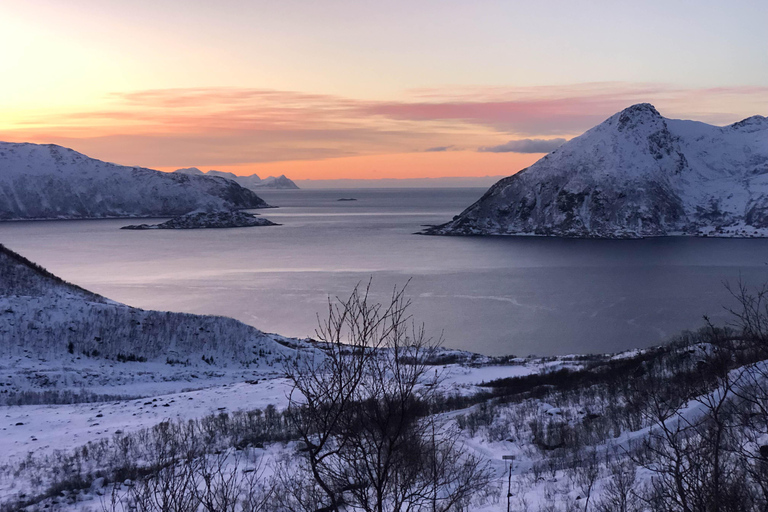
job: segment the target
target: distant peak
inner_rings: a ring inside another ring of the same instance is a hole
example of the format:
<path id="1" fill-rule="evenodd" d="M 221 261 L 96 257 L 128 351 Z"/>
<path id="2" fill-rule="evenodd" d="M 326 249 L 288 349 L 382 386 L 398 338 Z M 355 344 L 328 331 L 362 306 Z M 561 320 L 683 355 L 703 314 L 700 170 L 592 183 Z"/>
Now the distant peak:
<path id="1" fill-rule="evenodd" d="M 188 168 L 184 168 L 178 169 L 174 171 L 175 173 L 190 174 L 204 174 L 201 170 L 195 167 L 190 167 Z"/>
<path id="2" fill-rule="evenodd" d="M 638 103 L 624 109 L 621 113 L 633 113 L 631 114 L 645 112 L 650 113 L 654 115 L 661 116 L 656 109 L 652 104 L 648 103 Z"/>
<path id="3" fill-rule="evenodd" d="M 662 117 L 653 105 L 649 103 L 639 103 L 626 108 L 620 112 L 620 117 L 623 118 L 654 117 L 660 118 Z"/>
<path id="4" fill-rule="evenodd" d="M 652 104 L 648 103 L 640 103 L 631 106 L 621 111 L 618 115 L 618 129 L 621 131 L 628 129 L 634 129 L 640 125 L 646 124 L 646 122 L 652 123 L 658 121 L 663 121 L 663 118 Z"/>
<path id="5" fill-rule="evenodd" d="M 768 117 L 757 115 L 755 115 L 732 124 L 728 126 L 729 128 L 746 131 L 755 131 L 763 129 L 768 127 Z"/>
<path id="6" fill-rule="evenodd" d="M 50 151 L 63 151 L 78 154 L 82 154 L 70 148 L 59 145 L 51 143 L 44 143 L 42 144 L 26 142 L 0 142 L 0 145 L 13 149 L 14 148 L 19 148 L 23 147 L 30 148 L 34 150 L 39 150 L 46 149 Z"/>

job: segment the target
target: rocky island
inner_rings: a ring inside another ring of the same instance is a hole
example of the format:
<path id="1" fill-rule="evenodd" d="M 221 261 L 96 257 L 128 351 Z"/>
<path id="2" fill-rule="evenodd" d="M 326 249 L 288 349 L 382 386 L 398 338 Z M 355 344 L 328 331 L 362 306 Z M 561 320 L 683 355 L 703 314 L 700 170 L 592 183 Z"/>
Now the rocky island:
<path id="1" fill-rule="evenodd" d="M 194 229 L 217 228 L 230 228 L 279 225 L 265 218 L 241 211 L 215 211 L 211 212 L 199 211 L 195 211 L 169 220 L 159 224 L 146 224 L 130 225 L 122 227 L 121 229 L 137 230 L 156 229 Z"/>

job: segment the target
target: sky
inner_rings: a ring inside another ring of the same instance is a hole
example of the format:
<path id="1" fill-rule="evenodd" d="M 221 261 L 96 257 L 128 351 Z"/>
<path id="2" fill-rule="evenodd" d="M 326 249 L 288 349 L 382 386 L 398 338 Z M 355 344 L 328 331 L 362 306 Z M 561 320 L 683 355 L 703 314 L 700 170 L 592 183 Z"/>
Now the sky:
<path id="1" fill-rule="evenodd" d="M 102 160 L 166 170 L 193 166 L 245 174 L 286 175 L 294 179 L 392 178 L 509 175 L 536 161 L 547 152 L 631 104 L 650 101 L 666 117 L 694 119 L 722 126 L 768 110 L 768 1 L 647 0 L 637 1 L 392 0 L 375 2 L 364 0 L 182 0 L 1 0 L 0 13 L 0 140 L 61 144 Z"/>

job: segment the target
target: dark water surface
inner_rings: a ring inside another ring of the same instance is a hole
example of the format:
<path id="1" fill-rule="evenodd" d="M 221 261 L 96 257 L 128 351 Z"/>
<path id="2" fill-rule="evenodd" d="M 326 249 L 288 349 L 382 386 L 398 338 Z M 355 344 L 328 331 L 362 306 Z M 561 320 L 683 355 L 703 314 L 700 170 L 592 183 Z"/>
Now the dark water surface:
<path id="1" fill-rule="evenodd" d="M 768 240 L 670 238 L 622 241 L 492 237 L 431 237 L 412 235 L 425 224 L 443 223 L 481 196 L 485 189 L 368 189 L 273 191 L 260 193 L 268 202 L 282 207 L 259 212 L 283 226 L 216 230 L 125 231 L 117 228 L 136 221 L 121 220 L 0 223 L 0 241 L 64 278 L 106 296 L 137 307 L 232 316 L 268 332 L 297 336 L 311 336 L 329 296 L 346 295 L 356 283 L 372 277 L 380 299 L 410 278 L 409 291 L 414 303 L 413 314 L 436 336 L 443 330 L 446 345 L 491 354 L 553 354 L 614 351 L 657 343 L 683 329 L 700 327 L 704 313 L 722 323 L 727 317 L 722 307 L 730 302 L 722 282 L 742 279 L 755 284 L 768 280 Z M 351 196 L 358 201 L 338 202 Z"/>

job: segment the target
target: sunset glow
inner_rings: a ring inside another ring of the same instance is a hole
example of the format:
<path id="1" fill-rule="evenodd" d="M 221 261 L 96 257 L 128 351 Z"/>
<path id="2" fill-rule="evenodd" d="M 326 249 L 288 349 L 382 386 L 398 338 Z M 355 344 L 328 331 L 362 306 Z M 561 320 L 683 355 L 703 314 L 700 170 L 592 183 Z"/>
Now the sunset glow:
<path id="1" fill-rule="evenodd" d="M 0 55 L 1 140 L 60 144 L 104 160 L 167 170 L 190 166 L 227 170 L 240 174 L 288 174 L 295 179 L 509 175 L 539 158 L 543 153 L 478 151 L 482 148 L 517 148 L 521 139 L 541 141 L 547 149 L 552 139 L 570 139 L 631 103 L 652 102 L 664 114 L 724 125 L 763 111 L 768 103 L 768 56 L 746 24 L 766 19 L 765 5 L 746 2 L 756 15 L 751 17 L 703 4 L 692 17 L 660 3 L 644 12 L 604 3 L 600 27 L 594 26 L 587 9 L 560 2 L 543 19 L 537 7 L 490 2 L 480 11 L 460 2 L 399 5 L 400 19 L 367 3 L 327 2 L 323 9 L 303 3 L 227 2 L 227 9 L 217 10 L 205 2 L 60 2 L 41 0 L 5 3 L 0 18 L 0 44 L 7 50 Z M 671 59 L 660 49 L 671 25 L 691 38 Z M 665 17 L 653 16 L 654 41 L 638 46 L 632 37 L 650 28 L 643 23 L 664 6 Z M 609 37 L 624 50 L 621 63 L 595 48 Z M 583 48 L 571 48 L 565 43 L 575 24 L 581 26 Z M 704 38 L 708 25 L 716 21 L 724 39 Z M 698 44 L 695 59 L 681 60 L 689 45 Z M 582 69 L 570 65 L 573 54 L 580 53 Z M 365 31 L 354 23 L 358 16 L 368 17 Z M 609 19 L 622 20 L 622 31 L 616 31 Z"/>

